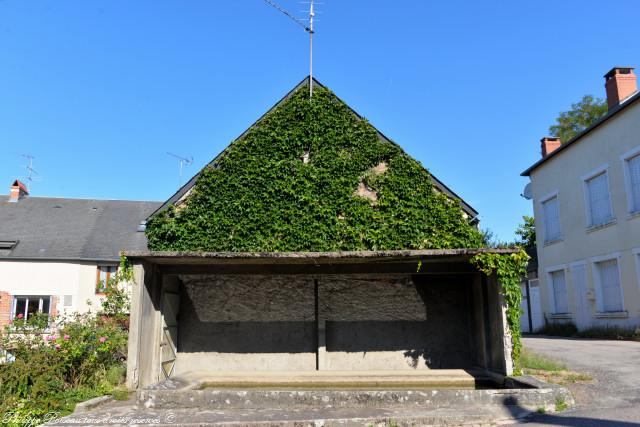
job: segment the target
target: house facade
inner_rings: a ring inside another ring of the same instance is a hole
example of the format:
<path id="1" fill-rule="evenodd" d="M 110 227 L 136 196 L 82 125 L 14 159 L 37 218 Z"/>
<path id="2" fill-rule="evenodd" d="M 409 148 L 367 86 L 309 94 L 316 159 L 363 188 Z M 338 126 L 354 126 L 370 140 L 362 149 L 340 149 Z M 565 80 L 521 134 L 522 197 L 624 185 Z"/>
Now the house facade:
<path id="1" fill-rule="evenodd" d="M 117 272 L 120 251 L 146 248 L 146 239 L 139 225 L 159 204 L 151 202 L 30 197 L 26 188 L 19 180 L 11 185 L 9 196 L 0 201 L 0 328 L 19 316 L 26 318 L 38 312 L 53 315 L 78 312 L 98 311 L 107 281 Z"/>
<path id="2" fill-rule="evenodd" d="M 605 77 L 609 111 L 604 117 L 570 141 L 562 141 L 548 137 L 542 139 L 542 159 L 522 173 L 530 178 L 537 236 L 538 264 L 538 277 L 532 279 L 539 288 L 542 311 L 547 322 L 573 322 L 581 330 L 597 327 L 613 327 L 634 328 L 640 326 L 640 97 L 633 68 L 613 68 Z"/>

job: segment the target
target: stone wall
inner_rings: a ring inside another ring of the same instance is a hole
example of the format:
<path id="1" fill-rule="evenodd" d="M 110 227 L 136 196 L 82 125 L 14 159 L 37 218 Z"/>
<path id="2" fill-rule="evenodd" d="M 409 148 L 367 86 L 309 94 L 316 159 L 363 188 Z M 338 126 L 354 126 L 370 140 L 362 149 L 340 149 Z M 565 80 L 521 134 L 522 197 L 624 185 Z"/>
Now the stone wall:
<path id="1" fill-rule="evenodd" d="M 234 371 L 253 370 L 315 370 L 316 335 L 315 322 L 314 279 L 299 277 L 230 275 L 218 276 L 186 276 L 181 278 L 184 283 L 179 316 L 177 373 L 198 370 L 230 370 Z"/>
<path id="2" fill-rule="evenodd" d="M 389 276 L 358 275 L 338 276 L 251 276 L 245 275 L 199 276 L 180 276 L 183 283 L 179 316 L 177 374 L 188 371 L 249 370 L 404 370 L 439 368 L 467 368 L 472 365 L 469 332 L 470 280 L 462 278 L 441 278 L 403 275 Z M 317 313 L 315 298 L 317 280 L 318 298 Z"/>

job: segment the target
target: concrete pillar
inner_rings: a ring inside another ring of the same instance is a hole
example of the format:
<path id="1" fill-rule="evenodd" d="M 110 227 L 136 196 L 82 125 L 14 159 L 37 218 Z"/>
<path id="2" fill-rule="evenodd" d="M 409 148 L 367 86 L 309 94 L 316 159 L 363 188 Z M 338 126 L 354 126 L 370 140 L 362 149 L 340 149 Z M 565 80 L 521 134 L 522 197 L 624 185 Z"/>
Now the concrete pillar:
<path id="1" fill-rule="evenodd" d="M 485 316 L 485 301 L 483 293 L 482 275 L 478 274 L 473 277 L 471 285 L 472 287 L 472 299 L 471 303 L 472 311 L 472 322 L 473 328 L 471 333 L 472 339 L 471 346 L 473 353 L 475 364 L 482 368 L 488 368 L 487 357 L 487 342 Z"/>
<path id="2" fill-rule="evenodd" d="M 501 285 L 498 281 L 496 275 L 487 277 L 487 303 L 489 326 L 488 330 L 489 334 L 488 338 L 490 346 L 489 363 L 489 367 L 492 371 L 507 375 L 511 375 L 513 372 L 511 353 L 511 338 L 506 318 L 506 307 L 502 293 Z"/>
<path id="3" fill-rule="evenodd" d="M 161 315 L 159 307 L 159 276 L 154 265 L 146 263 L 141 263 L 133 266 L 135 283 L 132 287 L 132 294 L 128 348 L 127 379 L 127 386 L 132 389 L 147 386 L 160 380 L 160 361 Z"/>
<path id="4" fill-rule="evenodd" d="M 326 361 L 326 319 L 320 308 L 320 283 L 318 279 L 314 279 L 314 291 L 316 334 L 317 341 L 316 356 L 316 370 L 327 370 Z"/>

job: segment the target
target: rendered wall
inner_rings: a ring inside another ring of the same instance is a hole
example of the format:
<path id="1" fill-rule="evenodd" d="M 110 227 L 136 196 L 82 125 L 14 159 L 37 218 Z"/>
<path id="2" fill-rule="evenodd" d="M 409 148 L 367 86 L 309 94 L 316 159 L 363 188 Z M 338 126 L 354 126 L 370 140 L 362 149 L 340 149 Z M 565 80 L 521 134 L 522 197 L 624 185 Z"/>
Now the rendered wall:
<path id="1" fill-rule="evenodd" d="M 404 276 L 322 276 L 318 278 L 318 312 L 316 317 L 314 277 L 300 276 L 263 276 L 228 275 L 224 276 L 181 276 L 183 287 L 179 319 L 178 352 L 175 375 L 189 371 L 252 370 L 404 370 L 439 368 L 468 368 L 473 366 L 470 333 L 471 281 L 460 276 L 456 278 L 432 278 Z"/>
<path id="2" fill-rule="evenodd" d="M 96 263 L 70 262 L 31 261 L 12 261 L 2 260 L 0 264 L 0 292 L 5 292 L 12 296 L 55 296 L 58 303 L 55 309 L 59 314 L 66 312 L 85 312 L 89 310 L 96 311 L 100 304 L 100 297 L 95 294 L 96 268 Z M 72 304 L 67 307 L 63 307 L 65 295 L 72 295 Z M 92 305 L 86 304 L 88 299 Z M 6 317 L 10 313 L 4 313 Z"/>

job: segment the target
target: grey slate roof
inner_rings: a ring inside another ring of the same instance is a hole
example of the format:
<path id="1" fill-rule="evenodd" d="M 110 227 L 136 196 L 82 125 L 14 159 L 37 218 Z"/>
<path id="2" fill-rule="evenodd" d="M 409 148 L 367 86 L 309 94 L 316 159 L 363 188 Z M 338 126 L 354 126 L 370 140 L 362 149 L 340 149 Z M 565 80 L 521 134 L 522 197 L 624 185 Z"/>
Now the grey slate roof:
<path id="1" fill-rule="evenodd" d="M 8 197 L 0 197 L 0 241 L 5 242 L 18 241 L 12 249 L 9 244 L 0 245 L 0 259 L 28 259 L 114 261 L 119 259 L 119 252 L 125 250 L 146 250 L 146 238 L 144 233 L 137 230 L 138 225 L 160 206 L 160 202 L 71 199 L 66 198 L 26 197 L 16 202 L 8 202 Z"/>

